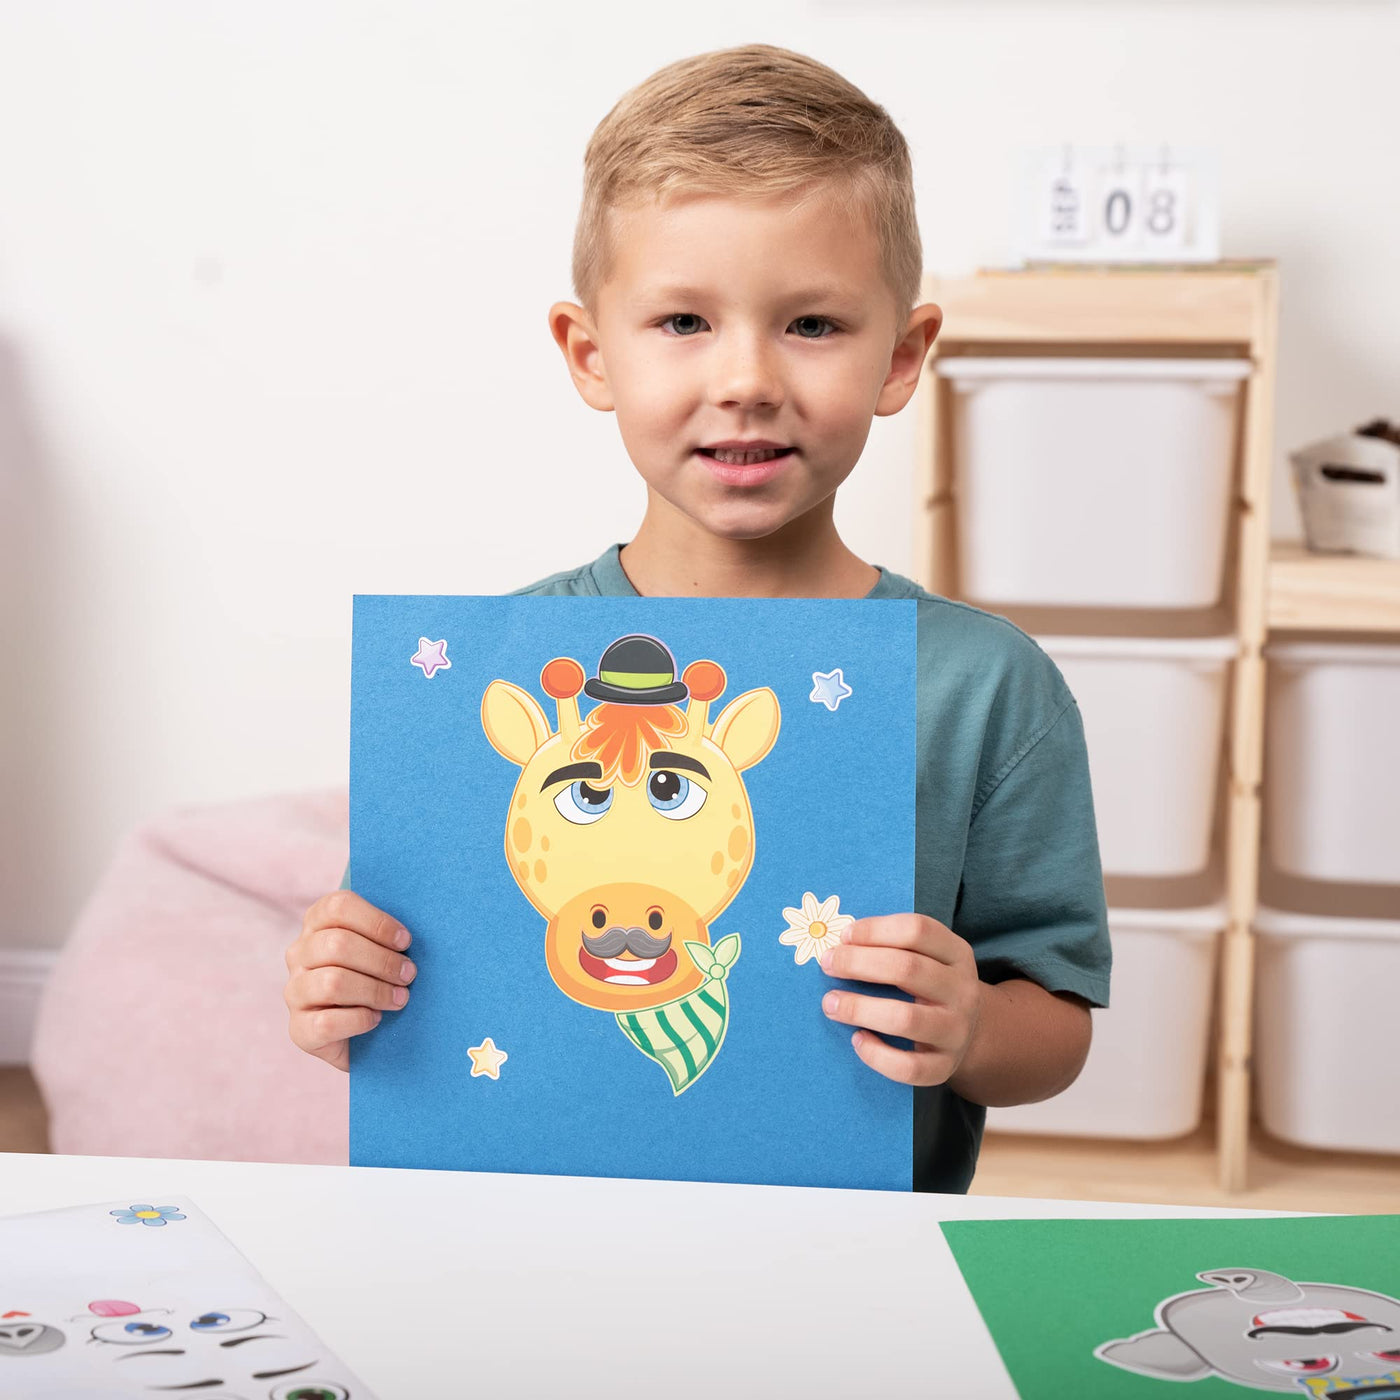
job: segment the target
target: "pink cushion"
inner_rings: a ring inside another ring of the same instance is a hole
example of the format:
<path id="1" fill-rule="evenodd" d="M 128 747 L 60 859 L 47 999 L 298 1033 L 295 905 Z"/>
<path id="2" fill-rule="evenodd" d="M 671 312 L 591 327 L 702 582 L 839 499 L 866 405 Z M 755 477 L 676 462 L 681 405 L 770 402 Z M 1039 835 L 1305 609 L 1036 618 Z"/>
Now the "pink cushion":
<path id="1" fill-rule="evenodd" d="M 45 989 L 31 1061 L 50 1115 L 51 1149 L 63 1153 L 344 1164 L 348 1154 L 348 1076 L 297 1049 L 288 1038 L 284 952 L 297 935 L 307 906 L 340 883 L 348 853 L 348 794 L 339 790 L 174 810 L 125 840 L 84 909 Z"/>

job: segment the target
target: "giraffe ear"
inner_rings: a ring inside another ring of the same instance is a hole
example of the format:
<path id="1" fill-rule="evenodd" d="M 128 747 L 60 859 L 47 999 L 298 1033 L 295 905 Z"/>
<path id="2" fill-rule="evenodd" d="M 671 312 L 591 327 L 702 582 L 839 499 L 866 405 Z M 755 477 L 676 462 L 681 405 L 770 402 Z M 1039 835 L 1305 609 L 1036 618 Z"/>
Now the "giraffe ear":
<path id="1" fill-rule="evenodd" d="M 530 694 L 513 684 L 499 679 L 489 683 L 483 696 L 481 710 L 482 723 L 486 736 L 496 751 L 522 768 L 551 734 L 549 723 L 541 707 Z"/>
<path id="2" fill-rule="evenodd" d="M 778 735 L 780 724 L 780 711 L 777 697 L 771 689 L 765 687 L 745 692 L 727 705 L 716 720 L 709 738 L 721 748 L 737 770 L 741 771 L 758 763 L 767 755 Z"/>

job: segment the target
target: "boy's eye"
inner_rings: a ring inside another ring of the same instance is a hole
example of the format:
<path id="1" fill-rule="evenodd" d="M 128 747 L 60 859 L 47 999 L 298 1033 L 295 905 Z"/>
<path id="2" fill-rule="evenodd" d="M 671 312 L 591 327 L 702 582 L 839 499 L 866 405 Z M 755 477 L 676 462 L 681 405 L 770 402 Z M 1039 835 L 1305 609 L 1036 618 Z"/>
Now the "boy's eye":
<path id="1" fill-rule="evenodd" d="M 834 334 L 837 329 L 834 322 L 825 317 L 814 315 L 798 317 L 791 325 L 797 326 L 817 324 L 831 327 L 830 334 Z M 673 313 L 658 324 L 665 326 L 673 322 L 698 322 L 705 325 L 704 319 L 692 313 Z M 830 335 L 799 333 L 798 338 L 815 339 L 830 338 Z M 677 338 L 692 338 L 693 331 L 677 332 Z"/>

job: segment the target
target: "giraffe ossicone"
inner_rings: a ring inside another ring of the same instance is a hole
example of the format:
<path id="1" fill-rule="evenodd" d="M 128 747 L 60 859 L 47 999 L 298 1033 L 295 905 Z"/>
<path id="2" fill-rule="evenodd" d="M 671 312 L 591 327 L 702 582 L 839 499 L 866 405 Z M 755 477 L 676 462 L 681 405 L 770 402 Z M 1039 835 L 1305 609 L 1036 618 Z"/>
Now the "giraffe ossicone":
<path id="1" fill-rule="evenodd" d="M 755 846 L 753 814 L 741 773 L 764 759 L 778 737 L 781 713 L 775 693 L 765 686 L 743 693 L 710 720 L 710 706 L 723 692 L 726 674 L 714 660 L 693 661 L 677 679 L 674 656 L 658 637 L 629 633 L 606 648 L 592 677 L 573 658 L 555 657 L 542 666 L 540 685 L 557 707 L 554 727 L 532 694 L 506 679 L 492 680 L 482 696 L 481 719 L 486 736 L 497 752 L 520 768 L 505 821 L 504 855 L 514 880 L 546 922 L 545 962 L 558 989 L 581 1006 L 612 1013 L 628 1041 L 664 1069 L 676 1097 L 696 1082 L 716 1058 L 730 1019 L 728 979 L 742 947 L 738 933 L 711 942 L 710 926 L 735 897 L 752 868 Z M 579 694 L 598 702 L 583 716 Z"/>

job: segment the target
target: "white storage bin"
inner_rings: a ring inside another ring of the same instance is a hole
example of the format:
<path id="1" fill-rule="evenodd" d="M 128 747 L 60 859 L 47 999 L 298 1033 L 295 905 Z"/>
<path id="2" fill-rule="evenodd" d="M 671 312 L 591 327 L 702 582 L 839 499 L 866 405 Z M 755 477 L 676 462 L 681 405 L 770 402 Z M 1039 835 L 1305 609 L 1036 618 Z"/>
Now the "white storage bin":
<path id="1" fill-rule="evenodd" d="M 1400 1021 L 1395 1002 L 1400 979 L 1400 920 L 1347 918 L 1286 913 L 1261 907 L 1257 912 L 1256 996 L 1254 1057 L 1259 1115 L 1266 1130 L 1281 1139 L 1334 1152 L 1365 1151 L 1400 1153 Z"/>
<path id="2" fill-rule="evenodd" d="M 951 380 L 961 592 L 975 602 L 1092 607 L 1206 608 L 1221 596 L 1240 384 L 1252 369 L 1246 360 L 1196 359 L 989 358 L 950 356 L 939 361 L 939 373 Z"/>
<path id="3" fill-rule="evenodd" d="M 1202 871 L 1209 858 L 1230 659 L 1237 653 L 1237 641 L 1232 635 L 1200 639 L 1091 637 L 1039 637 L 1039 643 L 1058 665 L 1078 703 L 1084 723 L 1102 864 L 1106 874 L 1136 876 L 1179 876 Z"/>
<path id="4" fill-rule="evenodd" d="M 1110 1007 L 1093 1011 L 1093 1041 L 1084 1069 L 1070 1089 L 1044 1102 L 987 1110 L 988 1130 L 1078 1136 L 1162 1139 L 1189 1133 L 1199 1123 L 1207 1053 L 1217 941 L 1227 919 L 1222 905 L 1186 910 L 1110 909 L 1109 921 L 1113 955 Z"/>
<path id="5" fill-rule="evenodd" d="M 1335 642 L 1269 644 L 1265 653 L 1269 661 L 1265 796 L 1268 852 L 1272 863 L 1280 872 L 1311 879 L 1357 883 L 1400 883 L 1400 645 Z"/>

